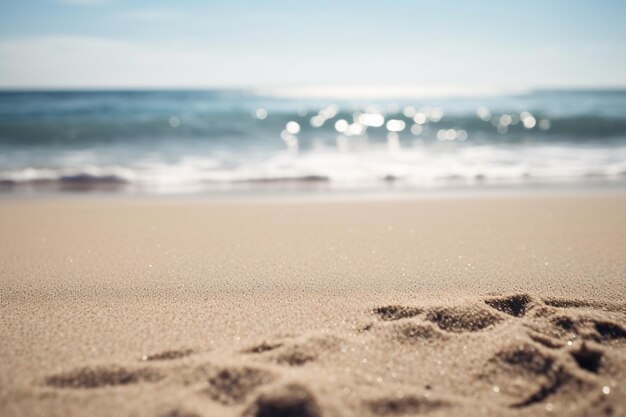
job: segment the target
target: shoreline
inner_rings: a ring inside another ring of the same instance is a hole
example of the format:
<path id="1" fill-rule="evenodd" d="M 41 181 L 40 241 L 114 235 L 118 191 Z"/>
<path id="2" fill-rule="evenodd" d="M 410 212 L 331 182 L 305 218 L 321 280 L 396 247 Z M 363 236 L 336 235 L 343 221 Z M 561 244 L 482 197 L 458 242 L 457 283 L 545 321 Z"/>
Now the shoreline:
<path id="1" fill-rule="evenodd" d="M 252 189 L 198 192 L 162 192 L 140 191 L 123 192 L 105 188 L 73 189 L 60 190 L 20 189 L 0 192 L 0 202 L 13 201 L 98 200 L 127 201 L 175 201 L 228 203 L 241 202 L 253 203 L 274 202 L 324 202 L 341 201 L 345 202 L 435 200 L 440 199 L 471 199 L 494 198 L 562 197 L 615 196 L 626 195 L 626 188 L 623 181 L 608 182 L 601 180 L 598 184 L 574 182 L 570 183 L 550 183 L 519 185 L 512 186 L 505 184 L 480 185 L 470 186 L 442 186 L 430 188 L 414 189 L 393 188 L 341 190 L 304 188 L 285 189 L 259 186 Z"/>

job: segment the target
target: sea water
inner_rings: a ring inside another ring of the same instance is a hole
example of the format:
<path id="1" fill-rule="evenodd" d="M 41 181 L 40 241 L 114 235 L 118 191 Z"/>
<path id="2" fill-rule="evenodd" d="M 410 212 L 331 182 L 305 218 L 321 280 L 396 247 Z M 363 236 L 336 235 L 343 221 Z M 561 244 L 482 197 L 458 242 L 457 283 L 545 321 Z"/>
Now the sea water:
<path id="1" fill-rule="evenodd" d="M 242 90 L 219 90 L 211 91 L 110 91 L 0 92 L 0 190 L 4 193 L 47 190 L 104 190 L 146 193 L 203 193 L 271 188 L 277 190 L 426 190 L 456 187 L 478 189 L 490 186 L 511 187 L 567 184 L 623 186 L 626 181 L 626 91 L 546 90 L 512 94 L 384 99 L 315 98 L 274 95 Z"/>

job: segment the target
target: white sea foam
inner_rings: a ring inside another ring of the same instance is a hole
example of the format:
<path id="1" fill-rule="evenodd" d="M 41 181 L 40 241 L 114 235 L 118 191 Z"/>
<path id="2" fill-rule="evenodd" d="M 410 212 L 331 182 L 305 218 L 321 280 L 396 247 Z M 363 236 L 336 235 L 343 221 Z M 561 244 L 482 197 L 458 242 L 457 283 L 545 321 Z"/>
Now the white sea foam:
<path id="1" fill-rule="evenodd" d="M 393 152 L 386 146 L 380 144 L 339 151 L 328 148 L 299 153 L 286 151 L 242 157 L 234 154 L 217 158 L 197 156 L 188 156 L 175 162 L 139 160 L 129 166 L 96 166 L 90 165 L 74 168 L 25 168 L 0 172 L 0 181 L 7 186 L 59 183 L 64 184 L 114 184 L 136 186 L 149 191 L 175 192 L 190 189 L 233 188 L 246 183 L 259 185 L 282 182 L 323 183 L 325 187 L 338 190 L 374 189 L 392 186 L 417 189 L 462 184 L 472 185 L 489 184 L 519 184 L 570 180 L 574 181 L 592 177 L 610 180 L 623 180 L 626 175 L 626 146 L 601 148 L 548 145 L 525 146 L 521 145 L 496 146 L 492 145 L 450 146 L 446 142 L 398 149 Z"/>

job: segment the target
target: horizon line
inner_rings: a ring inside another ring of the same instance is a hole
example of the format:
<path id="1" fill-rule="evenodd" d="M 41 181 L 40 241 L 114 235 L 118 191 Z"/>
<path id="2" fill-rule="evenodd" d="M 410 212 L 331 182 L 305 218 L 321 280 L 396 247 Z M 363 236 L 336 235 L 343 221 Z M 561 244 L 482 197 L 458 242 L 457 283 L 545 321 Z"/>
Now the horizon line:
<path id="1" fill-rule="evenodd" d="M 602 86 L 542 86 L 523 88 L 466 88 L 455 86 L 450 86 L 445 88 L 408 85 L 300 85 L 273 87 L 233 86 L 94 86 L 4 86 L 0 85 L 0 93 L 130 93 L 153 92 L 221 92 L 248 93 L 253 96 L 283 98 L 340 99 L 412 99 L 447 97 L 469 97 L 519 95 L 538 93 L 566 93 L 585 92 L 608 93 L 626 93 L 626 85 Z"/>

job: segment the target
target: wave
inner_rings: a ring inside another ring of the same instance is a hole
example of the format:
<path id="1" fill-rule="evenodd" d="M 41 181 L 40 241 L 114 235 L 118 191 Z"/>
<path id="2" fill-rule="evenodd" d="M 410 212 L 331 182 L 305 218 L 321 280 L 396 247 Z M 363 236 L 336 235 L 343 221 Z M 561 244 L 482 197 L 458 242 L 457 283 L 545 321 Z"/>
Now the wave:
<path id="1" fill-rule="evenodd" d="M 275 98 L 244 91 L 199 91 L 137 92 L 108 92 L 0 93 L 0 146 L 64 146 L 72 148 L 97 144 L 136 143 L 145 147 L 154 142 L 188 141 L 227 146 L 252 143 L 273 146 L 288 121 L 296 122 L 300 125 L 299 139 L 304 142 L 315 136 L 337 135 L 336 123 L 341 120 L 358 124 L 359 114 L 376 113 L 382 117 L 383 124 L 362 126 L 361 134 L 376 139 L 389 133 L 384 121 L 401 120 L 406 127 L 398 134 L 408 137 L 412 135 L 410 128 L 417 123 L 421 126 L 417 135 L 426 140 L 434 140 L 440 129 L 464 129 L 470 141 L 532 140 L 537 141 L 589 141 L 609 139 L 626 140 L 626 91 L 540 91 L 508 96 L 487 96 L 467 98 L 417 99 L 391 101 L 372 98 L 368 100 L 337 100 L 302 98 Z"/>
<path id="2" fill-rule="evenodd" d="M 326 149 L 304 152 L 283 151 L 254 158 L 234 154 L 217 158 L 190 156 L 174 162 L 137 161 L 129 166 L 86 166 L 75 168 L 22 168 L 0 171 L 0 183 L 6 190 L 21 187 L 127 188 L 170 193 L 204 190 L 234 190 L 249 187 L 291 186 L 305 188 L 310 187 L 340 190 L 363 190 L 389 187 L 412 189 L 444 187 L 452 185 L 523 184 L 601 179 L 605 181 L 624 181 L 626 177 L 626 146 L 612 147 L 535 146 L 513 145 L 503 146 L 483 145 L 452 147 L 442 146 L 418 146 L 402 149 L 379 146 L 341 151 Z"/>

